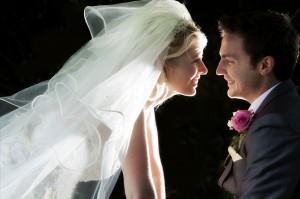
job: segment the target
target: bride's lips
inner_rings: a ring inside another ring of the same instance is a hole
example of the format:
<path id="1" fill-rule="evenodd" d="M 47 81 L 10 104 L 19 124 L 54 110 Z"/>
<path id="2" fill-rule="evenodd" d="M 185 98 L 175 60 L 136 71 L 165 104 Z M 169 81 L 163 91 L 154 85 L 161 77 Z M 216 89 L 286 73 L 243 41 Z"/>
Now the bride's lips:
<path id="1" fill-rule="evenodd" d="M 198 81 L 200 78 L 201 77 L 197 77 L 191 80 L 191 84 L 194 86 L 197 86 L 198 85 Z"/>

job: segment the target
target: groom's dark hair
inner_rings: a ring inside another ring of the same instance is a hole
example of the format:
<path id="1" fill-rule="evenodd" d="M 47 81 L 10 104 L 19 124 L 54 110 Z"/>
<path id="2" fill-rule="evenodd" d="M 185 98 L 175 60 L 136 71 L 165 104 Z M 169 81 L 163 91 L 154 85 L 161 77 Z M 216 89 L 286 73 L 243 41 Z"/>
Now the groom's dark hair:
<path id="1" fill-rule="evenodd" d="M 271 56 L 275 59 L 274 72 L 276 78 L 281 81 L 285 80 L 291 77 L 299 55 L 299 36 L 297 32 L 293 27 L 291 23 L 290 17 L 286 14 L 279 13 L 274 11 L 256 11 L 242 14 L 235 16 L 228 16 L 224 17 L 218 21 L 218 27 L 222 36 L 225 32 L 237 34 L 242 37 L 244 50 L 250 55 L 252 65 L 256 65 L 264 56 Z"/>

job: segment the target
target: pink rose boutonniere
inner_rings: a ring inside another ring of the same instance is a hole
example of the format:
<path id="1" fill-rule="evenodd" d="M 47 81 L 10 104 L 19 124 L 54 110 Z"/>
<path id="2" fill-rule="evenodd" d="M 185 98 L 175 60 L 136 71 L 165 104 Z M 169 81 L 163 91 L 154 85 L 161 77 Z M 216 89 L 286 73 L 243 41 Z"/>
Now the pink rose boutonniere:
<path id="1" fill-rule="evenodd" d="M 228 121 L 228 125 L 231 130 L 233 129 L 240 133 L 242 133 L 249 128 L 250 123 L 251 125 L 252 119 L 252 118 L 254 114 L 253 110 L 239 110 L 236 112 L 234 112 L 232 118 L 231 116 L 231 120 Z"/>
<path id="2" fill-rule="evenodd" d="M 235 150 L 239 150 L 242 140 L 245 134 L 245 132 L 249 127 L 252 121 L 254 115 L 254 111 L 252 110 L 239 110 L 235 112 L 234 111 L 232 118 L 231 116 L 231 120 L 228 121 L 227 125 L 229 126 L 230 130 L 235 130 L 240 134 L 235 136 L 234 136 L 231 144 Z"/>

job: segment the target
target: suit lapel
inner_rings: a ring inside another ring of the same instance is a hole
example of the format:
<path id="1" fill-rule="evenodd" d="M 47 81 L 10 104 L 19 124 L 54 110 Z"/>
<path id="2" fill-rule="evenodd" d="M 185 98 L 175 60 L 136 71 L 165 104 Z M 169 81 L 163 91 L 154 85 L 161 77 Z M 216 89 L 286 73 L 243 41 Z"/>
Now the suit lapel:
<path id="1" fill-rule="evenodd" d="M 295 92 L 296 96 L 297 94 L 297 92 L 293 83 L 290 79 L 282 82 L 272 91 L 270 93 L 264 100 L 258 108 L 255 114 L 257 114 L 263 110 L 270 102 L 278 96 L 288 92 Z"/>
<path id="2" fill-rule="evenodd" d="M 223 184 L 226 178 L 230 172 L 232 167 L 232 163 L 233 163 L 230 155 L 227 155 L 227 156 L 224 162 L 224 166 L 225 168 L 220 178 L 219 177 L 218 185 L 221 187 L 223 187 Z"/>

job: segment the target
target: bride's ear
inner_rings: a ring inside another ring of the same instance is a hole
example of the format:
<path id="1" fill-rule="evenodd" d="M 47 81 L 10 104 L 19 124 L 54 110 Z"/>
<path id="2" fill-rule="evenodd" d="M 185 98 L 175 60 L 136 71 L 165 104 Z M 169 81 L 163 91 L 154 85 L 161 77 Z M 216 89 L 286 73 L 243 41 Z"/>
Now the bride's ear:
<path id="1" fill-rule="evenodd" d="M 263 76 L 268 74 L 273 71 L 275 63 L 275 61 L 273 57 L 271 56 L 264 56 L 266 57 L 262 58 L 261 63 L 259 70 L 260 74 Z"/>
<path id="2" fill-rule="evenodd" d="M 170 72 L 169 72 L 171 69 L 172 68 L 170 63 L 169 62 L 165 62 L 164 67 L 163 65 L 163 69 L 160 76 L 162 76 L 166 79 L 168 75 Z"/>
<path id="3" fill-rule="evenodd" d="M 162 70 L 158 80 L 158 83 L 166 83 L 167 75 L 167 70 L 168 70 L 166 66 L 166 62 Z"/>
<path id="4" fill-rule="evenodd" d="M 169 61 L 167 61 L 164 63 L 163 70 L 165 73 L 167 69 L 170 68 L 170 64 Z"/>

